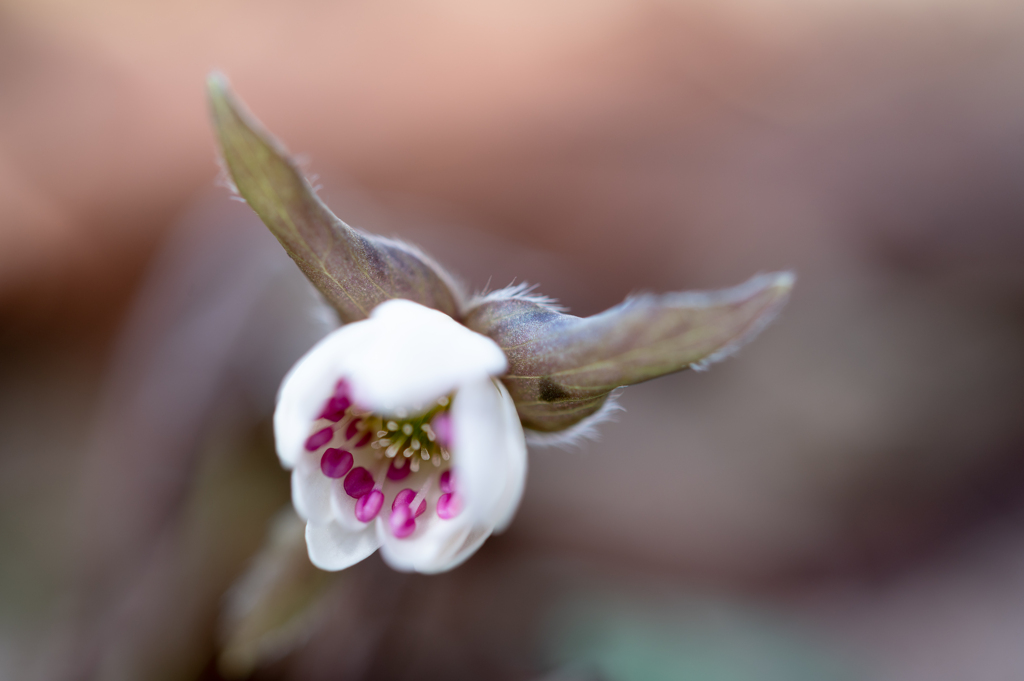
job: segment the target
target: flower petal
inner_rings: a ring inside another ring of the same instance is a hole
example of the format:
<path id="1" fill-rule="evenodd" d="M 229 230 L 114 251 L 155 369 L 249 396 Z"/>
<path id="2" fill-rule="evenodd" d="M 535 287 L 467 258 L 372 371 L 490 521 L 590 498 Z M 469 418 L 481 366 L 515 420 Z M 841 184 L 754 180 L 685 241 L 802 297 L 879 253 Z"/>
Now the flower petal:
<path id="1" fill-rule="evenodd" d="M 332 480 L 323 475 L 318 466 L 314 466 L 311 460 L 313 456 L 304 456 L 292 472 L 291 479 L 291 487 L 293 504 L 298 514 L 306 520 L 317 522 L 328 522 L 332 516 L 332 510 L 330 501 Z"/>
<path id="2" fill-rule="evenodd" d="M 353 532 L 342 527 L 338 523 L 316 524 L 311 522 L 306 525 L 305 535 L 310 561 L 320 569 L 331 571 L 341 570 L 361 561 L 369 556 L 380 546 L 373 524 L 369 524 L 361 531 Z"/>
<path id="3" fill-rule="evenodd" d="M 334 481 L 331 487 L 330 502 L 334 521 L 340 526 L 349 531 L 358 532 L 374 523 L 365 523 L 359 520 L 356 515 L 356 504 L 358 500 L 345 492 L 343 480 Z"/>
<path id="4" fill-rule="evenodd" d="M 456 567 L 464 562 L 475 553 L 492 533 L 489 529 L 477 527 L 464 537 L 462 545 L 456 550 L 450 553 L 443 562 L 439 561 L 433 569 L 420 571 L 428 574 L 433 573 L 438 573 L 450 570 Z"/>
<path id="5" fill-rule="evenodd" d="M 527 470 L 527 452 L 523 428 L 520 422 L 515 404 L 502 384 L 498 384 L 503 397 L 502 404 L 505 421 L 505 445 L 506 485 L 501 497 L 496 504 L 495 510 L 497 518 L 493 533 L 502 533 L 511 522 L 520 503 L 525 486 Z"/>
<path id="6" fill-rule="evenodd" d="M 490 529 L 485 527 L 463 527 L 453 528 L 443 536 L 443 542 L 438 543 L 432 552 L 422 546 L 402 545 L 399 540 L 384 542 L 381 547 L 382 556 L 393 569 L 405 571 L 414 571 L 424 574 L 436 574 L 450 570 L 463 563 L 475 553 L 492 533 Z M 401 561 L 413 559 L 403 566 Z M 435 541 L 439 535 L 434 535 Z"/>
<path id="7" fill-rule="evenodd" d="M 392 414 L 401 409 L 413 411 L 471 381 L 503 373 L 508 365 L 502 350 L 490 339 L 466 328 L 447 315 L 407 300 L 390 300 L 375 308 L 368 321 L 361 323 L 372 327 L 372 341 L 362 344 L 344 358 L 344 372 L 350 381 L 355 401 L 362 406 L 378 413 Z"/>
<path id="8" fill-rule="evenodd" d="M 402 571 L 429 573 L 441 572 L 447 569 L 453 558 L 465 544 L 473 529 L 469 519 L 465 514 L 452 520 L 442 520 L 431 512 L 421 517 L 415 532 L 407 538 L 398 538 L 393 535 L 383 514 L 377 520 L 377 533 L 381 546 L 381 555 L 392 568 Z"/>
<path id="9" fill-rule="evenodd" d="M 501 384 L 488 379 L 465 384 L 455 396 L 452 405 L 452 420 L 454 432 L 454 466 L 460 492 L 466 500 L 465 512 L 473 518 L 475 524 L 492 528 L 500 521 L 507 522 L 518 504 L 525 478 L 526 468 L 526 450 L 521 428 L 515 415 L 515 408 L 507 392 Z"/>
<path id="10" fill-rule="evenodd" d="M 342 374 L 340 365 L 343 359 L 358 348 L 374 342 L 368 337 L 374 330 L 366 327 L 366 322 L 358 322 L 344 326 L 329 334 L 304 355 L 289 372 L 282 383 L 274 415 L 274 430 L 277 451 L 283 467 L 293 468 L 305 451 L 304 447 L 313 423 L 329 398 Z"/>

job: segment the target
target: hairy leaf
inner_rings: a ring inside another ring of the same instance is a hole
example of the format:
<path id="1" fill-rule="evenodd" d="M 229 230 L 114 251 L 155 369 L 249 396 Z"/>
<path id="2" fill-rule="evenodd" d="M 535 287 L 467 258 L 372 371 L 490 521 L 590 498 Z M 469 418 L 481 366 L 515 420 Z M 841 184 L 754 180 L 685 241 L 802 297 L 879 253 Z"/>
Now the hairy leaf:
<path id="1" fill-rule="evenodd" d="M 715 292 L 688 292 L 638 296 L 593 317 L 581 318 L 560 312 L 539 299 L 501 292 L 482 299 L 467 312 L 466 325 L 498 342 L 509 358 L 509 373 L 502 378 L 516 404 L 523 426 L 548 433 L 565 429 L 600 409 L 612 390 L 691 367 L 698 368 L 729 355 L 766 325 L 785 303 L 795 278 L 790 272 L 758 276 L 737 287 Z"/>
<path id="2" fill-rule="evenodd" d="M 303 272 L 337 310 L 342 321 L 347 323 L 365 318 L 376 305 L 391 298 L 405 298 L 457 317 L 459 310 L 454 288 L 444 271 L 416 250 L 402 243 L 362 233 L 337 218 L 318 197 L 281 144 L 262 128 L 233 95 L 226 79 L 216 72 L 208 78 L 208 93 L 214 125 L 227 169 L 239 193 L 259 216 Z"/>

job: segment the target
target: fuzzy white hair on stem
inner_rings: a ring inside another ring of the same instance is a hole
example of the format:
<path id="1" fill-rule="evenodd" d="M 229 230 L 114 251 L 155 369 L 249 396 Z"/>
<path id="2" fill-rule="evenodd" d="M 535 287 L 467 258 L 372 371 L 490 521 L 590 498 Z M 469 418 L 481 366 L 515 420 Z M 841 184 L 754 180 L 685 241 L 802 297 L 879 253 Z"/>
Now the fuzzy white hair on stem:
<path id="1" fill-rule="evenodd" d="M 538 284 L 531 284 L 524 282 L 511 284 L 503 288 L 494 291 L 478 293 L 471 302 L 471 307 L 486 302 L 491 302 L 507 300 L 520 300 L 533 303 L 555 312 L 565 312 L 567 308 L 551 297 L 533 292 L 538 288 Z"/>

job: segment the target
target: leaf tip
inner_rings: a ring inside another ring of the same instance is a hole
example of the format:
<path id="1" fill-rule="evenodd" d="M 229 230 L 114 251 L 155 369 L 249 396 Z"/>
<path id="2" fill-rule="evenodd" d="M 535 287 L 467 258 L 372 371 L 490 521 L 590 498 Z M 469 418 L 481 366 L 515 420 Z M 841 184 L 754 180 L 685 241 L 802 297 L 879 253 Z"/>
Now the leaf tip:
<path id="1" fill-rule="evenodd" d="M 747 282 L 724 292 L 726 298 L 732 297 L 738 300 L 760 300 L 756 313 L 751 317 L 747 326 L 740 334 L 714 352 L 700 360 L 689 365 L 695 371 L 706 371 L 711 365 L 730 357 L 767 327 L 775 318 L 788 301 L 789 296 L 796 280 L 794 271 L 781 271 L 773 273 L 758 275 Z"/>
<path id="2" fill-rule="evenodd" d="M 208 93 L 213 97 L 230 90 L 229 81 L 223 72 L 215 69 L 209 72 L 206 80 Z"/>
<path id="3" fill-rule="evenodd" d="M 788 270 L 766 274 L 754 279 L 760 279 L 763 290 L 768 296 L 768 302 L 763 313 L 766 318 L 764 324 L 768 324 L 787 303 L 797 278 L 795 272 Z"/>
<path id="4" fill-rule="evenodd" d="M 796 273 L 790 270 L 763 275 L 771 282 L 766 287 L 776 289 L 782 296 L 788 296 L 796 282 Z"/>
<path id="5" fill-rule="evenodd" d="M 214 70 L 209 73 L 206 80 L 208 102 L 213 120 L 214 127 L 219 137 L 223 135 L 226 126 L 232 117 L 238 117 L 238 108 L 228 79 L 222 72 Z"/>

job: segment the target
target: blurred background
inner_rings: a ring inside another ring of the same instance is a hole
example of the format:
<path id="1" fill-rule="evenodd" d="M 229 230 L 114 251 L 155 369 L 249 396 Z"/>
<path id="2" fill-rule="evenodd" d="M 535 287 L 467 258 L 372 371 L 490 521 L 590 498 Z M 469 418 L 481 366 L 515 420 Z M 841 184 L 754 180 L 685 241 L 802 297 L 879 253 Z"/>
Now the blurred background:
<path id="1" fill-rule="evenodd" d="M 472 2 L 1 0 L 0 28 L 0 679 L 384 679 L 1001 681 L 1024 678 L 1024 4 L 1010 0 L 589 0 Z M 349 224 L 414 241 L 476 289 L 528 280 L 581 315 L 600 311 L 633 292 L 725 287 L 763 270 L 794 269 L 801 278 L 783 316 L 737 357 L 702 374 L 685 372 L 626 390 L 616 422 L 601 426 L 601 440 L 570 450 L 533 449 L 526 495 L 512 528 L 455 571 L 435 578 L 394 573 L 376 557 L 334 576 L 309 568 L 288 507 L 288 479 L 274 456 L 269 422 L 276 387 L 287 368 L 331 326 L 303 278 L 251 212 L 221 187 L 204 99 L 204 75 L 222 69 L 258 117 L 318 174 L 322 197 Z"/>

